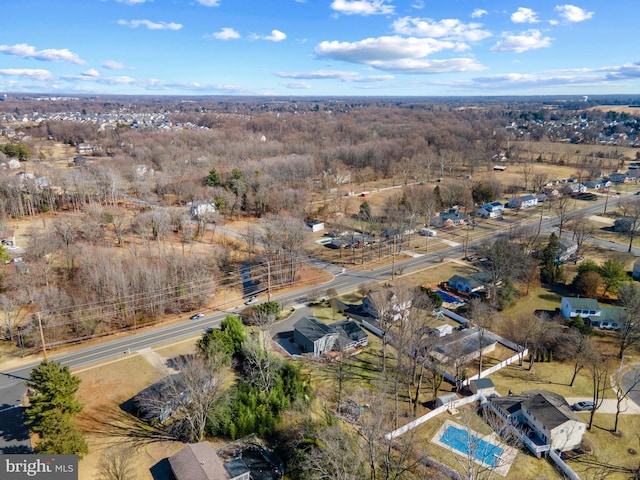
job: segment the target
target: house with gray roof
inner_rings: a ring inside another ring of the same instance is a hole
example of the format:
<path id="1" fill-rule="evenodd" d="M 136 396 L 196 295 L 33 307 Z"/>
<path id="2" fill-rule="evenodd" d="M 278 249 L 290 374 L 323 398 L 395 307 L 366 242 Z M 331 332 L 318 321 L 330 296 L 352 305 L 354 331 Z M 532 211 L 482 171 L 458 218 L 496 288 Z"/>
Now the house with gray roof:
<path id="1" fill-rule="evenodd" d="M 513 425 L 519 425 L 526 431 L 528 440 L 527 445 L 537 456 L 540 452 L 551 450 L 568 451 L 579 447 L 588 424 L 572 411 L 569 405 L 561 395 L 545 390 L 531 390 L 518 395 L 511 395 L 504 397 L 494 397 L 489 400 L 488 405 L 504 419 Z"/>
<path id="2" fill-rule="evenodd" d="M 368 346 L 368 335 L 353 319 L 344 319 L 330 324 L 329 327 L 339 334 L 342 343 L 341 348 L 344 350 L 350 350 L 355 348 Z"/>
<path id="3" fill-rule="evenodd" d="M 332 350 L 339 336 L 337 332 L 329 326 L 314 317 L 303 317 L 294 324 L 294 341 L 300 348 L 303 353 L 311 353 L 315 356 L 320 356 Z"/>
<path id="4" fill-rule="evenodd" d="M 353 319 L 345 319 L 328 325 L 313 317 L 303 317 L 294 324 L 294 343 L 299 346 L 300 350 L 305 353 L 311 353 L 315 356 L 321 356 L 335 349 L 347 350 L 366 346 L 368 343 L 368 335 Z"/>
<path id="5" fill-rule="evenodd" d="M 470 294 L 485 291 L 490 281 L 490 277 L 487 272 L 481 271 L 468 276 L 456 274 L 453 275 L 447 282 L 448 287 L 459 292 Z"/>
<path id="6" fill-rule="evenodd" d="M 246 464 L 240 459 L 235 459 L 225 464 L 216 453 L 209 442 L 199 442 L 201 443 L 191 444 L 184 447 L 175 454 L 168 458 L 168 461 L 175 480 L 250 480 L 250 471 Z"/>

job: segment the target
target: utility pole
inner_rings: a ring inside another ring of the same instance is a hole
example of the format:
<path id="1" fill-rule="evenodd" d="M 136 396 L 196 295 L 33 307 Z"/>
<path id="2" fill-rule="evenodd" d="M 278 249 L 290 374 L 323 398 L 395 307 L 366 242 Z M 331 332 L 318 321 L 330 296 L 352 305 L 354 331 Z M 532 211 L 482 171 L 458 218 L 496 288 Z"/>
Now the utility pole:
<path id="1" fill-rule="evenodd" d="M 42 325 L 40 312 L 37 312 L 37 316 L 39 327 L 43 352 L 43 355 L 44 361 L 47 361 L 47 354 L 45 340 L 43 329 Z"/>
<path id="2" fill-rule="evenodd" d="M 392 259 L 392 268 L 391 277 L 393 281 L 395 277 L 395 264 L 396 244 L 396 238 L 394 235 L 393 240 Z"/>
<path id="3" fill-rule="evenodd" d="M 268 287 L 267 291 L 268 295 L 267 299 L 269 303 L 271 300 L 271 277 L 270 266 L 270 262 L 271 261 L 267 260 L 267 277 Z"/>
<path id="4" fill-rule="evenodd" d="M 542 222 L 543 218 L 543 214 L 545 202 L 542 202 L 542 207 L 540 213 L 540 218 L 539 222 L 538 235 L 540 235 L 541 231 Z M 545 200 L 548 201 L 548 198 Z"/>
<path id="5" fill-rule="evenodd" d="M 609 187 L 606 187 L 605 205 L 604 208 L 603 214 L 606 214 L 608 201 L 609 195 Z"/>

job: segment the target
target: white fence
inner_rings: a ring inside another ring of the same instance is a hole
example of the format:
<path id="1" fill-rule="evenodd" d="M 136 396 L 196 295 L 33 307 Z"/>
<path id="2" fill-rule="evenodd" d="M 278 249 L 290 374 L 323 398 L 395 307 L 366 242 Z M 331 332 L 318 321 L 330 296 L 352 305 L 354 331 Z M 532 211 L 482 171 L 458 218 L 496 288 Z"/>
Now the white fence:
<path id="1" fill-rule="evenodd" d="M 558 466 L 562 471 L 567 478 L 571 480 L 581 480 L 579 476 L 561 459 L 560 455 L 553 450 L 549 450 L 549 456 Z"/>
<path id="2" fill-rule="evenodd" d="M 460 399 L 446 404 L 433 410 L 413 421 L 385 435 L 385 439 L 389 440 L 395 438 L 418 426 L 436 416 L 447 411 L 447 410 L 471 403 L 481 399 L 482 395 L 476 394 L 469 397 L 460 398 Z"/>
<path id="3" fill-rule="evenodd" d="M 480 378 L 487 376 L 517 361 L 522 357 L 526 356 L 528 353 L 528 349 L 524 349 L 521 354 L 517 354 L 511 357 L 488 369 L 482 371 L 479 375 L 477 374 L 469 378 L 463 382 L 463 386 L 468 386 L 471 381 Z"/>

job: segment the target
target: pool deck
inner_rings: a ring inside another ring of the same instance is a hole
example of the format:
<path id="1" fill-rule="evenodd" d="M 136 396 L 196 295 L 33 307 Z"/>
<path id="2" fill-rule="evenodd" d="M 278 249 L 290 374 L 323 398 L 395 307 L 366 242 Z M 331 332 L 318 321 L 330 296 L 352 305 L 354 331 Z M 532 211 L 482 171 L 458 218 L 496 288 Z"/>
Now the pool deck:
<path id="1" fill-rule="evenodd" d="M 497 446 L 503 450 L 503 454 L 495 467 L 480 461 L 474 458 L 475 462 L 481 465 L 488 470 L 491 470 L 501 476 L 506 477 L 514 461 L 517 454 L 517 449 L 503 444 L 497 437 L 495 433 L 488 435 L 483 435 L 475 431 L 466 428 L 450 420 L 446 420 L 444 424 L 440 427 L 434 436 L 431 441 L 439 446 L 459 455 L 467 457 L 467 454 L 456 449 L 440 441 L 440 440 L 449 427 L 455 427 L 463 430 L 467 430 L 469 434 Z"/>

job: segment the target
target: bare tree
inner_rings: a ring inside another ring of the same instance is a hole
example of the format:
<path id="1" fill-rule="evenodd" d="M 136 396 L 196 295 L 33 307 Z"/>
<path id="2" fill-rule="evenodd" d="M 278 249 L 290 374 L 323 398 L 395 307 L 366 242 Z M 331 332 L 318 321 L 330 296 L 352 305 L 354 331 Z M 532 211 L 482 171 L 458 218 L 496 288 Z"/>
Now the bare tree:
<path id="1" fill-rule="evenodd" d="M 584 251 L 585 244 L 593 237 L 595 230 L 593 225 L 584 214 L 578 214 L 576 215 L 572 215 L 567 225 L 568 229 L 573 232 L 573 239 L 577 246 L 575 254 L 576 260 Z"/>
<path id="2" fill-rule="evenodd" d="M 628 349 L 640 345 L 640 287 L 635 283 L 625 283 L 620 288 L 618 292 L 619 301 L 624 309 L 621 320 L 620 328 L 616 332 L 619 344 L 618 358 L 622 359 L 625 353 Z"/>
<path id="3" fill-rule="evenodd" d="M 262 349 L 254 340 L 249 338 L 244 341 L 242 348 L 244 359 L 242 367 L 246 374 L 246 379 L 249 384 L 268 394 L 273 389 L 276 384 L 278 373 L 282 366 L 282 359 L 278 356 Z"/>
<path id="4" fill-rule="evenodd" d="M 616 412 L 613 430 L 614 434 L 618 432 L 619 414 L 625 410 L 623 410 L 623 402 L 628 398 L 631 393 L 640 391 L 640 371 L 636 368 L 627 372 L 623 369 L 622 361 L 620 367 L 612 374 L 612 381 L 616 398 Z"/>
<path id="5" fill-rule="evenodd" d="M 636 197 L 629 197 L 619 200 L 618 207 L 622 217 L 616 222 L 622 222 L 622 228 L 620 228 L 621 234 L 629 238 L 629 243 L 628 252 L 632 251 L 633 242 L 636 237 L 640 236 L 640 200 Z"/>
<path id="6" fill-rule="evenodd" d="M 103 453 L 98 463 L 99 476 L 100 480 L 135 480 L 136 476 L 135 468 L 134 451 L 130 448 L 122 446 L 118 447 L 113 446 L 107 449 Z"/>
<path id="7" fill-rule="evenodd" d="M 483 352 L 485 345 L 485 335 L 487 331 L 491 329 L 492 322 L 496 313 L 496 309 L 479 298 L 475 298 L 470 301 L 470 317 L 479 330 L 479 347 L 478 370 L 478 377 L 480 378 L 482 374 Z"/>
<path id="8" fill-rule="evenodd" d="M 557 217 L 559 230 L 558 234 L 558 238 L 561 238 L 565 225 L 569 218 L 571 203 L 571 196 L 566 194 L 556 197 L 552 202 L 552 208 Z"/>
<path id="9" fill-rule="evenodd" d="M 610 359 L 599 351 L 594 348 L 588 358 L 587 367 L 590 373 L 592 384 L 592 399 L 594 407 L 591 411 L 589 420 L 588 429 L 591 430 L 593 423 L 595 413 L 601 406 L 604 401 L 606 392 L 610 388 Z"/>

